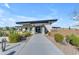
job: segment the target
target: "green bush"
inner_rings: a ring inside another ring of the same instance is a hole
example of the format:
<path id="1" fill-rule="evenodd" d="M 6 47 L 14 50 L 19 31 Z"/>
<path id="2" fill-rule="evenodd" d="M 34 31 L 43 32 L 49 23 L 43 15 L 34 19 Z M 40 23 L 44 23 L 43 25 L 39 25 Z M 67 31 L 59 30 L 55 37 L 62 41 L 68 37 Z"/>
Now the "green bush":
<path id="1" fill-rule="evenodd" d="M 55 38 L 56 42 L 61 42 L 59 43 L 63 42 L 64 38 L 64 36 L 58 33 L 57 32 L 54 36 L 54 40 Z"/>
<path id="2" fill-rule="evenodd" d="M 8 34 L 6 32 L 2 31 L 0 31 L 0 37 L 4 36 L 8 36 Z"/>
<path id="3" fill-rule="evenodd" d="M 27 37 L 31 36 L 32 35 L 31 32 L 26 32 L 25 35 Z"/>
<path id="4" fill-rule="evenodd" d="M 4 36 L 3 35 L 3 32 L 0 31 L 0 37 Z"/>
<path id="5" fill-rule="evenodd" d="M 9 35 L 9 39 L 10 43 L 16 43 L 20 41 L 20 35 L 18 33 L 14 31 L 10 31 Z"/>
<path id="6" fill-rule="evenodd" d="M 66 42 L 69 43 L 71 43 L 69 42 L 73 39 L 74 35 L 73 34 L 71 35 L 67 35 L 66 38 Z"/>
<path id="7" fill-rule="evenodd" d="M 70 34 L 67 38 L 66 36 L 66 41 L 75 46 L 79 47 L 79 37 L 73 34 L 71 36 Z"/>
<path id="8" fill-rule="evenodd" d="M 22 36 L 27 37 L 31 36 L 32 35 L 31 32 L 24 32 L 23 31 Z"/>

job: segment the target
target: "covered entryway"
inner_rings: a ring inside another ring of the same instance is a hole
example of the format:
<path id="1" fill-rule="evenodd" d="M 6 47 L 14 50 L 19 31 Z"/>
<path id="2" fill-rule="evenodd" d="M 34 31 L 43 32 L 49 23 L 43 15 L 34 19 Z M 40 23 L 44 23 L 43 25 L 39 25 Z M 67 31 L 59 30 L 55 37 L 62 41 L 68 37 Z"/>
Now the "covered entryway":
<path id="1" fill-rule="evenodd" d="M 48 20 L 43 20 L 31 21 L 20 22 L 16 22 L 16 24 L 22 24 L 22 28 L 23 26 L 22 30 L 25 31 L 32 32 L 32 34 L 40 33 L 44 34 L 48 31 L 51 31 L 52 27 L 51 26 L 52 22 L 56 22 L 58 20 L 56 19 L 50 19 Z"/>
<path id="2" fill-rule="evenodd" d="M 41 33 L 41 31 L 42 31 L 40 26 L 36 26 L 35 29 L 36 33 Z"/>

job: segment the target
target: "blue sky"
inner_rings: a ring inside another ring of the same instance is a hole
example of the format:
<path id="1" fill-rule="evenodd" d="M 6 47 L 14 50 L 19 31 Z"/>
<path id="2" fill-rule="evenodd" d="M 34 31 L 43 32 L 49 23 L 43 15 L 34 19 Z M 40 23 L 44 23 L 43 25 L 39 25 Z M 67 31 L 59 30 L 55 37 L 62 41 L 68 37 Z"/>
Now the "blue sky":
<path id="1" fill-rule="evenodd" d="M 74 25 L 76 21 L 73 20 L 73 17 L 74 13 L 73 15 L 74 10 L 78 10 L 79 8 L 79 4 L 75 3 L 76 4 L 73 4 L 69 3 L 71 4 L 65 3 L 67 4 L 63 3 L 58 3 L 60 4 L 56 3 L 58 4 L 54 3 L 36 3 L 38 4 L 34 3 L 36 4 L 32 3 L 31 4 L 27 3 L 23 4 L 25 3 L 12 3 L 14 4 L 8 3 L 1 3 L 0 6 L 0 27 L 11 26 L 15 26 L 16 24 L 16 22 L 21 21 L 38 20 L 53 19 L 57 19 L 59 20 L 55 23 L 51 25 L 54 26 L 66 27 L 73 26 Z"/>

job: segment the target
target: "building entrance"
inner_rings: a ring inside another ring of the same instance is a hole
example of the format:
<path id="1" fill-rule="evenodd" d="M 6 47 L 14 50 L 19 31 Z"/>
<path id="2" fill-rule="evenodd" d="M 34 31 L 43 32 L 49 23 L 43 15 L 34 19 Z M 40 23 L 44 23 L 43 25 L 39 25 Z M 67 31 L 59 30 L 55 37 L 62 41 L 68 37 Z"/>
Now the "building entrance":
<path id="1" fill-rule="evenodd" d="M 40 26 L 39 26 L 35 27 L 36 34 L 37 33 L 41 33 L 42 31 Z"/>

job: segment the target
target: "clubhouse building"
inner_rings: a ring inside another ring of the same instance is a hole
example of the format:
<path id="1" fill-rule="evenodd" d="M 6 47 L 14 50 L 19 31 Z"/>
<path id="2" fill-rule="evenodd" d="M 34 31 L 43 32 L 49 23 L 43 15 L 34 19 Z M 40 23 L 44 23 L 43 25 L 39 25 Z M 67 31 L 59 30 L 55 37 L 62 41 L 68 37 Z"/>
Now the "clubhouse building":
<path id="1" fill-rule="evenodd" d="M 17 29 L 23 31 L 33 32 L 31 33 L 33 34 L 40 33 L 44 34 L 51 30 L 53 28 L 51 27 L 50 27 L 52 23 L 56 22 L 58 20 L 56 19 L 52 19 L 48 20 L 44 20 L 34 21 L 28 21 L 20 22 L 16 22 L 16 24 L 19 24 L 23 26 L 17 26 Z"/>

